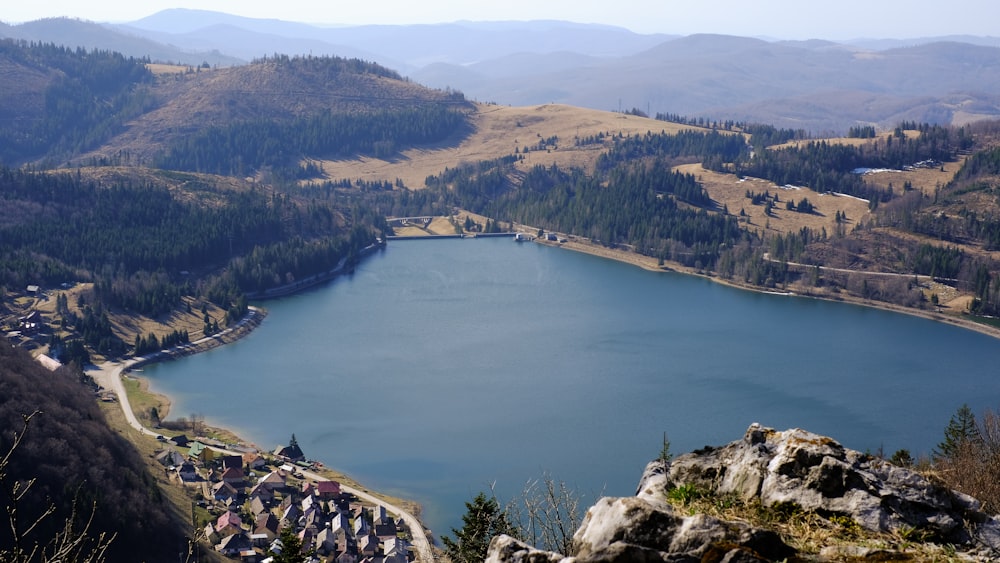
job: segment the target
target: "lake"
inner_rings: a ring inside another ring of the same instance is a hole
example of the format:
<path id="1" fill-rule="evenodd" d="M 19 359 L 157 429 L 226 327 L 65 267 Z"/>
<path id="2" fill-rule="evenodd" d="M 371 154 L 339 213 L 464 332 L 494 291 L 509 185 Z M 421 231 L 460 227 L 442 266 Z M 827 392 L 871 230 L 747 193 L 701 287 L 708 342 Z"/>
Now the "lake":
<path id="1" fill-rule="evenodd" d="M 525 483 L 546 473 L 580 491 L 588 507 L 598 495 L 632 495 L 645 464 L 658 455 L 666 431 L 675 454 L 739 439 L 753 421 L 780 429 L 796 427 L 831 436 L 852 449 L 930 453 L 957 407 L 966 402 L 977 412 L 998 406 L 1000 383 L 993 370 L 1000 355 L 1000 341 L 978 333 L 924 319 L 857 306 L 737 290 L 698 277 L 648 271 L 594 256 L 506 239 L 398 241 L 364 260 L 354 273 L 304 293 L 263 303 L 270 313 L 262 325 L 240 341 L 208 352 L 144 369 L 154 389 L 173 398 L 172 418 L 198 413 L 267 449 L 287 442 L 293 432 L 307 456 L 348 473 L 367 487 L 422 502 L 424 520 L 438 536 L 460 525 L 465 501 L 494 484 L 502 501 L 521 491 Z"/>

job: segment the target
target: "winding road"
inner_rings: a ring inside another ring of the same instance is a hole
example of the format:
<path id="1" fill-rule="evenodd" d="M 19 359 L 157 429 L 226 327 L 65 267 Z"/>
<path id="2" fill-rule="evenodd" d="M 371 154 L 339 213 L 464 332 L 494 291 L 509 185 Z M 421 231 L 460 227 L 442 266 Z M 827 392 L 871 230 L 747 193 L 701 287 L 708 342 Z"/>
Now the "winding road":
<path id="1" fill-rule="evenodd" d="M 159 433 L 142 425 L 133 412 L 121 378 L 127 369 L 137 364 L 150 361 L 148 357 L 141 357 L 118 362 L 106 362 L 88 371 L 98 385 L 115 393 L 122 408 L 125 417 L 129 425 L 141 433 L 150 436 L 158 436 Z M 388 512 L 402 519 L 410 531 L 411 541 L 420 563 L 431 563 L 435 561 L 434 553 L 423 526 L 417 518 L 402 508 L 389 503 L 365 491 L 341 483 L 341 490 L 354 495 L 364 501 L 385 507 Z M 219 334 L 196 341 L 193 345 L 198 345 L 227 334 L 247 323 L 251 316 L 260 313 L 252 307 L 250 314 L 233 327 Z M 300 471 L 303 476 L 313 480 L 329 480 L 313 471 Z M 210 447 L 215 451 L 228 455 L 243 455 L 243 453 L 215 447 Z"/>

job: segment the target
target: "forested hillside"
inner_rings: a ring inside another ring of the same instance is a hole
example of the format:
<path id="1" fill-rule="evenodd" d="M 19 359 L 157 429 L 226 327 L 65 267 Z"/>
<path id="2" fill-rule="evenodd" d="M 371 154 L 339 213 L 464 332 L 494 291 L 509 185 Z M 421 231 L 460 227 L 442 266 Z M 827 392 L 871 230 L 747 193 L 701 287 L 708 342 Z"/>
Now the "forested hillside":
<path id="1" fill-rule="evenodd" d="M 995 190 L 995 127 L 985 124 L 961 129 L 904 122 L 888 134 L 857 136 L 857 141 L 809 139 L 807 133 L 751 124 L 701 122 L 713 130 L 576 139 L 577 145 L 606 144 L 608 150 L 597 159 L 593 169 L 551 166 L 523 167 L 524 154 L 457 166 L 426 179 L 431 193 L 406 198 L 415 211 L 456 206 L 490 218 L 493 223 L 519 223 L 578 236 L 603 246 L 625 249 L 755 287 L 781 287 L 833 298 L 849 296 L 929 310 L 938 306 L 938 292 L 967 294 L 975 297 L 961 312 L 996 314 L 1000 300 L 998 263 L 991 253 L 997 248 L 998 216 Z M 693 162 L 730 178 L 733 186 L 748 179 L 771 184 L 771 191 L 747 189 L 742 203 L 724 205 L 713 199 L 700 178 L 675 169 Z M 945 164 L 959 171 L 948 185 L 916 185 L 910 179 L 893 186 L 865 170 L 896 170 L 896 176 L 920 178 L 920 170 L 944 170 Z M 839 210 L 823 217 L 816 205 L 819 198 L 833 193 L 865 200 L 869 214 L 849 218 Z M 824 226 L 789 229 L 769 227 L 790 214 L 815 217 Z M 929 276 L 937 281 L 918 282 L 907 274 Z M 763 223 L 751 223 L 751 215 L 764 218 Z M 890 275 L 865 276 L 872 271 Z M 690 122 L 676 115 L 669 119 Z"/>
<path id="2" fill-rule="evenodd" d="M 124 313 L 158 319 L 179 308 L 185 298 L 209 301 L 228 313 L 226 321 L 240 317 L 247 307 L 244 295 L 292 285 L 301 280 L 329 274 L 337 265 L 348 267 L 384 232 L 384 218 L 350 189 L 329 189 L 307 195 L 296 188 L 296 178 L 321 176 L 323 171 L 305 160 L 366 155 L 388 158 L 408 148 L 457 141 L 468 132 L 468 105 L 459 93 L 430 90 L 402 79 L 396 72 L 369 62 L 335 57 L 270 57 L 236 69 L 174 68 L 170 73 L 152 74 L 146 62 L 112 53 L 5 40 L 0 43 L 0 65 L 13 80 L 4 82 L 0 105 L 0 288 L 16 291 L 35 284 L 49 289 L 66 283 L 93 282 L 92 302 L 58 309 L 60 325 L 81 339 L 49 343 L 65 358 L 87 359 L 78 343 L 104 356 L 119 356 L 132 350 L 133 335 L 116 330 L 108 315 Z M 206 334 L 219 328 L 217 319 L 205 322 Z"/>
<path id="3" fill-rule="evenodd" d="M 37 541 L 46 547 L 56 533 L 64 531 L 64 521 L 72 521 L 74 533 L 80 533 L 93 513 L 84 554 L 94 546 L 102 533 L 111 539 L 108 561 L 136 561 L 139 553 L 144 561 L 175 561 L 178 553 L 185 550 L 185 540 L 176 521 L 171 517 L 169 505 L 132 446 L 108 428 L 90 390 L 80 382 L 80 376 L 72 367 L 49 372 L 24 351 L 13 347 L 0 336 L 0 436 L 0 459 L 11 451 L 15 435 L 23 435 L 23 439 L 6 464 L 0 464 L 0 487 L 3 491 L 4 523 L 0 527 L 0 552 L 6 552 L 16 546 L 29 550 Z M 28 479 L 36 479 L 23 498 L 15 502 L 11 494 L 18 482 L 23 483 Z M 40 526 L 29 532 L 30 525 L 52 504 L 56 511 L 43 520 Z M 0 553 L 0 559 L 15 561 L 28 561 L 17 557 L 8 560 Z M 26 426 L 23 418 L 37 412 Z M 77 516 L 73 520 L 74 501 Z"/>
<path id="4" fill-rule="evenodd" d="M 76 49 L 52 45 L 31 44 L 4 40 L 0 42 L 0 68 L 4 69 L 4 84 L 0 86 L 0 124 L 0 162 L 11 164 L 40 159 L 52 161 L 59 165 L 61 159 L 95 148 L 123 130 L 127 121 L 151 109 L 154 104 L 151 89 L 153 77 L 145 65 L 146 61 L 125 57 L 117 53 Z"/>

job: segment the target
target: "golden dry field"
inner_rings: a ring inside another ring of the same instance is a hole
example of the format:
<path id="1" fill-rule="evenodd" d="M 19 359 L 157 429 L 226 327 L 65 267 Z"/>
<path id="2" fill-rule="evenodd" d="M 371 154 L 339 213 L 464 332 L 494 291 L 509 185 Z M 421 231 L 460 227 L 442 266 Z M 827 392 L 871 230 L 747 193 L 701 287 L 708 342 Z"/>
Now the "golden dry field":
<path id="1" fill-rule="evenodd" d="M 465 162 L 471 163 L 499 158 L 529 149 L 519 167 L 525 170 L 540 164 L 590 168 L 605 147 L 597 144 L 580 147 L 574 146 L 574 140 L 603 133 L 607 135 L 635 135 L 650 132 L 676 132 L 693 127 L 630 115 L 551 104 L 537 106 L 515 107 L 479 104 L 472 119 L 474 132 L 457 146 L 405 150 L 398 158 L 391 160 L 363 157 L 356 160 L 320 161 L 328 180 L 340 179 L 395 182 L 398 178 L 410 189 L 424 189 L 426 178 Z M 541 141 L 558 136 L 558 143 L 543 150 L 533 150 Z"/>

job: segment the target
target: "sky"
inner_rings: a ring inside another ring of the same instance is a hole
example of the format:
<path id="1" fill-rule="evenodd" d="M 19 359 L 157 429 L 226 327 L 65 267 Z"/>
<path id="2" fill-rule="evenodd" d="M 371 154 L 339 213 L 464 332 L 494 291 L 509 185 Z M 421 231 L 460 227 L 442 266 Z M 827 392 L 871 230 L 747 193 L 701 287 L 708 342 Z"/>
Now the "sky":
<path id="1" fill-rule="evenodd" d="M 450 22 L 462 20 L 482 21 L 551 19 L 621 26 L 640 33 L 664 33 L 675 34 L 714 33 L 783 39 L 809 39 L 906 38 L 960 34 L 1000 36 L 1000 3 L 995 0 L 837 0 L 638 0 L 502 0 L 483 3 L 477 0 L 336 0 L 325 2 L 310 0 L 106 0 L 47 0 L 43 1 L 8 1 L 0 11 L 0 22 L 19 23 L 49 17 L 71 17 L 100 22 L 124 22 L 136 20 L 168 8 L 186 8 L 218 11 L 247 17 L 276 19 L 316 24 L 401 24 Z"/>

